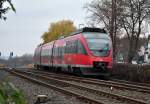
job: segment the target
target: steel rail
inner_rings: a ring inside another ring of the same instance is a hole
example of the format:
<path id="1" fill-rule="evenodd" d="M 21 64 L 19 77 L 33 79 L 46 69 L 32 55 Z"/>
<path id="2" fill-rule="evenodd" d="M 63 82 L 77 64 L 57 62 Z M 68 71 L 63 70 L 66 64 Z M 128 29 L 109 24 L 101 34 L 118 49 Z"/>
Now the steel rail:
<path id="1" fill-rule="evenodd" d="M 146 86 L 142 86 L 130 84 L 117 82 L 111 81 L 102 80 L 90 78 L 76 77 L 74 76 L 64 75 L 53 73 L 48 73 L 41 71 L 33 71 L 39 73 L 40 73 L 44 75 L 48 75 L 53 77 L 66 80 L 75 81 L 81 82 L 89 84 L 99 85 L 102 86 L 113 87 L 119 89 L 125 89 L 129 90 L 142 92 L 146 93 L 150 93 L 150 88 Z M 30 71 L 30 72 L 34 72 L 32 71 L 34 70 Z"/>
<path id="2" fill-rule="evenodd" d="M 97 94 L 101 95 L 102 96 L 103 95 L 109 97 L 114 98 L 118 100 L 119 99 L 121 101 L 125 101 L 135 104 L 148 104 L 148 103 L 141 100 L 128 97 L 117 94 L 112 94 L 114 93 L 98 90 L 94 89 L 81 85 L 79 85 L 71 83 L 61 80 L 45 76 L 43 76 L 30 72 L 17 71 L 17 72 L 22 73 L 30 74 L 31 75 L 35 75 L 39 77 L 40 78 L 44 78 L 46 80 L 52 80 L 57 82 L 61 84 L 69 85 L 69 86 L 84 90 Z"/>
<path id="3" fill-rule="evenodd" d="M 132 84 L 141 86 L 150 87 L 150 84 L 144 83 L 135 82 L 131 81 L 121 80 L 113 78 L 111 78 L 111 82 L 112 81 L 123 83 Z"/>
<path id="4" fill-rule="evenodd" d="M 54 85 L 49 84 L 42 81 L 36 79 L 23 74 L 13 71 L 10 71 L 6 70 L 12 74 L 16 75 L 20 77 L 28 80 L 39 84 L 42 85 L 46 86 L 47 87 L 51 88 L 62 93 L 72 96 L 75 96 L 76 98 L 89 103 L 91 104 L 95 103 L 93 104 L 106 104 L 98 100 L 91 98 L 88 97 L 77 93 L 73 91 L 67 90 L 60 87 L 58 87 Z"/>

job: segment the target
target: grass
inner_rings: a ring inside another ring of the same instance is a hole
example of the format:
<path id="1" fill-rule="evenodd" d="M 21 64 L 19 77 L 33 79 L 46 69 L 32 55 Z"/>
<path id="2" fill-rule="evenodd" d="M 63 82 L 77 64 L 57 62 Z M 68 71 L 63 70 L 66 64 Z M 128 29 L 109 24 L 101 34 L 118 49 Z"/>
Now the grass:
<path id="1" fill-rule="evenodd" d="M 22 91 L 17 88 L 11 83 L 7 81 L 3 81 L 5 82 L 0 83 L 0 104 L 27 104 L 27 102 Z"/>

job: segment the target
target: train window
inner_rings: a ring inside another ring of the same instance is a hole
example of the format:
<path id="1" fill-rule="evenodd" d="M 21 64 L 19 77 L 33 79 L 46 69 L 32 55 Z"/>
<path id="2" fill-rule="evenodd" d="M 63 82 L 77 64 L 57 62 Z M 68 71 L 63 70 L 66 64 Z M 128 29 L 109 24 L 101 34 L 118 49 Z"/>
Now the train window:
<path id="1" fill-rule="evenodd" d="M 74 53 L 74 45 L 72 40 L 71 44 L 71 48 L 70 53 Z"/>
<path id="2" fill-rule="evenodd" d="M 77 53 L 77 47 L 78 43 L 77 40 L 72 40 L 74 41 L 68 41 L 66 42 L 65 53 Z"/>
<path id="3" fill-rule="evenodd" d="M 55 56 L 55 46 L 53 49 L 53 56 Z"/>
<path id="4" fill-rule="evenodd" d="M 62 56 L 63 52 L 62 54 L 63 50 L 63 47 L 59 47 L 59 58 L 62 59 Z"/>
<path id="5" fill-rule="evenodd" d="M 59 54 L 59 50 L 57 46 L 56 48 L 56 56 L 57 58 Z"/>
<path id="6" fill-rule="evenodd" d="M 78 53 L 83 54 L 87 55 L 85 54 L 87 54 L 85 49 L 83 45 L 80 41 L 79 39 L 78 41 Z"/>
<path id="7" fill-rule="evenodd" d="M 56 57 L 58 54 L 58 48 L 56 47 L 54 47 L 54 56 Z"/>
<path id="8" fill-rule="evenodd" d="M 65 53 L 68 53 L 68 45 L 69 47 L 68 41 L 66 42 Z"/>
<path id="9" fill-rule="evenodd" d="M 52 49 L 50 49 L 50 57 L 52 54 Z"/>
<path id="10" fill-rule="evenodd" d="M 69 46 L 68 52 L 71 53 L 72 53 L 72 44 L 73 43 L 69 42 L 71 44 L 67 45 Z"/>
<path id="11" fill-rule="evenodd" d="M 62 48 L 58 47 L 58 55 L 59 59 L 61 55 L 61 49 Z"/>
<path id="12" fill-rule="evenodd" d="M 60 55 L 60 47 L 57 47 L 57 56 L 59 59 Z"/>
<path id="13" fill-rule="evenodd" d="M 48 49 L 44 49 L 43 51 L 42 49 L 41 55 L 44 56 L 48 56 L 49 54 L 49 50 Z"/>
<path id="14" fill-rule="evenodd" d="M 69 41 L 67 41 L 66 44 L 65 53 L 73 53 L 70 51 L 72 51 L 71 47 L 72 48 L 71 42 Z"/>
<path id="15" fill-rule="evenodd" d="M 109 40 L 107 39 L 96 39 L 92 38 L 94 39 L 90 38 L 92 39 L 86 39 L 86 40 L 88 44 L 88 46 L 94 56 L 107 56 L 109 53 L 110 47 Z"/>
<path id="16" fill-rule="evenodd" d="M 62 54 L 64 57 L 65 50 L 65 46 L 63 46 L 62 49 Z"/>
<path id="17" fill-rule="evenodd" d="M 34 54 L 35 57 L 38 56 L 38 51 L 36 50 Z"/>
<path id="18" fill-rule="evenodd" d="M 106 33 L 93 32 L 86 32 L 84 33 L 83 34 L 84 38 L 103 38 L 108 39 L 109 37 L 110 36 Z"/>
<path id="19" fill-rule="evenodd" d="M 63 52 L 63 47 L 60 47 L 60 57 L 62 60 Z"/>
<path id="20" fill-rule="evenodd" d="M 42 56 L 46 56 L 44 54 L 44 50 L 42 50 L 41 55 Z"/>
<path id="21" fill-rule="evenodd" d="M 59 55 L 59 49 L 60 48 L 56 47 L 56 51 L 57 49 L 56 53 L 56 57 L 60 56 Z"/>
<path id="22" fill-rule="evenodd" d="M 75 40 L 74 43 L 74 53 L 75 53 L 79 52 L 77 51 L 78 49 L 77 50 L 78 46 L 78 40 Z"/>

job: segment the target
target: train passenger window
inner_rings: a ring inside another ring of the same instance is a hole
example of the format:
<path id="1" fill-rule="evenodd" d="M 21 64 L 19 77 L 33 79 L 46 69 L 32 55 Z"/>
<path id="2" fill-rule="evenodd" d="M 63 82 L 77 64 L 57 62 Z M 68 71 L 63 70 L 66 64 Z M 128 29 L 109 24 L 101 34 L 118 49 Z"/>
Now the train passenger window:
<path id="1" fill-rule="evenodd" d="M 79 39 L 78 41 L 78 53 L 83 54 L 87 55 L 85 54 L 87 54 L 85 49 L 83 45 L 80 41 Z"/>
<path id="2" fill-rule="evenodd" d="M 66 42 L 65 53 L 70 53 L 68 51 L 68 47 L 69 47 L 68 41 Z"/>
<path id="3" fill-rule="evenodd" d="M 57 48 L 55 46 L 54 51 L 54 56 L 57 56 Z"/>
<path id="4" fill-rule="evenodd" d="M 59 58 L 62 59 L 63 57 L 63 47 L 59 47 L 59 53 L 60 51 L 59 56 Z"/>
<path id="5" fill-rule="evenodd" d="M 74 43 L 74 53 L 78 53 L 78 48 L 77 50 L 78 46 L 78 40 L 75 40 Z"/>
<path id="6" fill-rule="evenodd" d="M 77 53 L 77 47 L 78 43 L 77 40 L 72 40 L 74 41 L 68 41 L 66 42 L 65 53 Z"/>
<path id="7" fill-rule="evenodd" d="M 74 46 L 74 41 L 72 41 L 71 44 L 71 53 L 74 53 L 74 49 L 75 51 Z"/>
<path id="8" fill-rule="evenodd" d="M 60 58 L 63 59 L 64 54 L 63 50 L 64 52 L 64 47 L 61 47 L 60 55 L 61 53 Z"/>
<path id="9" fill-rule="evenodd" d="M 59 49 L 59 59 L 61 56 L 61 47 L 57 48 Z"/>
<path id="10" fill-rule="evenodd" d="M 44 49 L 43 51 L 42 49 L 41 56 L 49 56 L 49 50 L 48 49 Z"/>
<path id="11" fill-rule="evenodd" d="M 68 41 L 66 43 L 65 53 L 71 53 L 71 43 L 72 42 Z"/>
<path id="12" fill-rule="evenodd" d="M 69 46 L 69 51 L 68 49 L 69 53 L 73 53 L 73 49 L 72 42 L 68 42 L 70 43 Z"/>
<path id="13" fill-rule="evenodd" d="M 62 49 L 62 56 L 64 56 L 65 52 L 65 46 L 63 46 Z"/>
<path id="14" fill-rule="evenodd" d="M 58 46 L 57 48 L 58 52 L 57 55 L 59 59 L 60 54 L 60 50 Z"/>
<path id="15" fill-rule="evenodd" d="M 54 47 L 54 56 L 57 57 L 58 55 L 58 47 Z"/>

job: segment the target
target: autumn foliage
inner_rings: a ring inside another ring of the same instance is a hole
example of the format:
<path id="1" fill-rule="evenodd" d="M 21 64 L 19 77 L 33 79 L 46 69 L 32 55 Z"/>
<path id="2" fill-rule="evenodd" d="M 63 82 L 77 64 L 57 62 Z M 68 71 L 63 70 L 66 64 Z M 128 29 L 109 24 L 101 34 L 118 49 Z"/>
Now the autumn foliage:
<path id="1" fill-rule="evenodd" d="M 57 39 L 61 36 L 67 36 L 72 32 L 76 30 L 76 28 L 73 23 L 72 21 L 68 20 L 61 20 L 63 21 L 59 21 L 55 23 L 51 23 L 49 28 L 47 32 L 45 32 L 42 36 L 43 42 L 46 43 Z"/>

